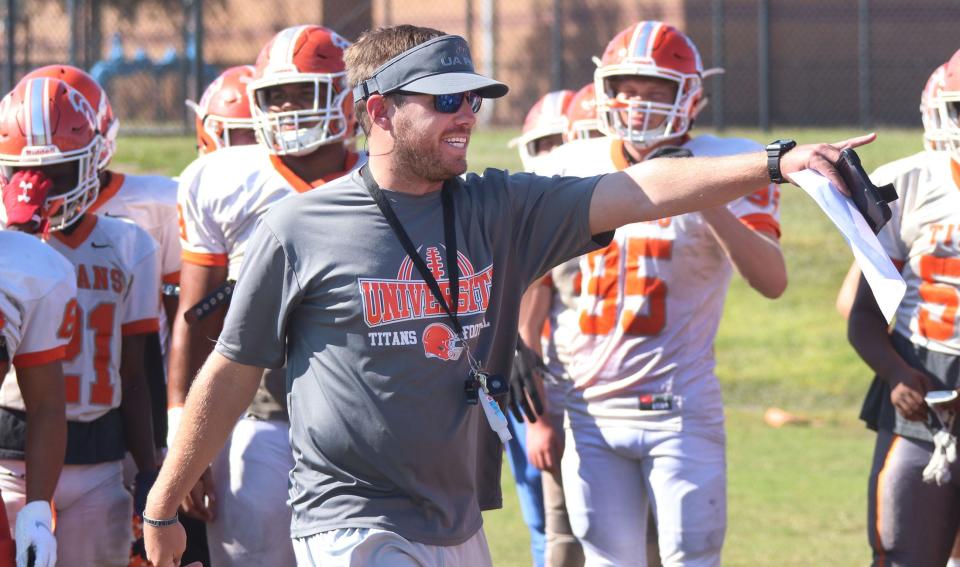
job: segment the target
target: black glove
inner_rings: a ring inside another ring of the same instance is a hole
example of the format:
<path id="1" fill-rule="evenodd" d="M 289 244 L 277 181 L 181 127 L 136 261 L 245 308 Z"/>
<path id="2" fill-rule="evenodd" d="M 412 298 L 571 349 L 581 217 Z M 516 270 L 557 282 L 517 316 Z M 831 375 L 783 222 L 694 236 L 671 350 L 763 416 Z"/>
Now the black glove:
<path id="1" fill-rule="evenodd" d="M 158 470 L 144 471 L 136 473 L 134 484 L 134 512 L 136 516 L 141 516 L 145 508 L 147 497 L 158 476 Z"/>
<path id="2" fill-rule="evenodd" d="M 517 421 L 522 421 L 524 416 L 532 423 L 537 422 L 537 416 L 542 415 L 544 410 L 535 379 L 535 374 L 544 375 L 547 370 L 542 359 L 520 339 L 518 338 L 514 362 L 511 372 L 508 397 L 508 406 Z"/>

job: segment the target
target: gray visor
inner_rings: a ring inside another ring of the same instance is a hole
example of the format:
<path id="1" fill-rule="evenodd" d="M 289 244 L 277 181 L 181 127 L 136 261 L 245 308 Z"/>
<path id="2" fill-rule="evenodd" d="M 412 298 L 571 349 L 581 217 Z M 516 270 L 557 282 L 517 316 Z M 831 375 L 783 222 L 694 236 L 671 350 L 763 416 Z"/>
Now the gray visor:
<path id="1" fill-rule="evenodd" d="M 476 73 L 466 40 L 460 36 L 444 35 L 418 45 L 396 56 L 378 68 L 371 77 L 355 86 L 353 90 L 354 102 L 360 101 L 375 93 L 386 94 L 398 91 L 435 95 L 473 91 L 485 98 L 499 98 L 508 93 L 508 87 L 504 84 Z"/>

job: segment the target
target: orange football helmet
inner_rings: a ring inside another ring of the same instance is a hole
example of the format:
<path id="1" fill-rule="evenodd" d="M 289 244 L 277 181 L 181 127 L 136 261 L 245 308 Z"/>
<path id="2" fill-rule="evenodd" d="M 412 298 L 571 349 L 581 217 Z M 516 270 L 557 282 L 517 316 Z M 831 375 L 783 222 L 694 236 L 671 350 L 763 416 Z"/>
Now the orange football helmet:
<path id="1" fill-rule="evenodd" d="M 445 324 L 441 323 L 432 323 L 426 327 L 423 333 L 422 342 L 426 358 L 435 358 L 446 361 L 454 361 L 458 360 L 462 353 L 464 347 L 456 333 Z"/>
<path id="2" fill-rule="evenodd" d="M 705 103 L 702 82 L 704 70 L 697 48 L 687 36 L 672 26 L 659 21 L 641 21 L 618 33 L 607 46 L 596 71 L 594 80 L 600 131 L 607 135 L 645 146 L 684 135 Z M 618 77 L 646 77 L 664 79 L 677 84 L 676 96 L 672 104 L 617 97 L 611 80 Z M 658 126 L 651 126 L 657 117 L 663 117 Z"/>
<path id="3" fill-rule="evenodd" d="M 257 59 L 255 76 L 248 86 L 252 115 L 259 140 L 274 154 L 304 155 L 323 145 L 341 141 L 353 136 L 354 119 L 350 92 L 347 86 L 343 51 L 351 43 L 333 31 L 320 25 L 301 25 L 282 30 L 262 49 Z M 271 87 L 300 83 L 313 84 L 313 101 L 307 108 L 270 110 L 271 105 L 267 95 Z"/>
<path id="4" fill-rule="evenodd" d="M 532 171 L 534 162 L 539 152 L 537 142 L 546 137 L 563 134 L 567 129 L 568 125 L 566 111 L 574 95 L 573 91 L 567 90 L 561 90 L 548 93 L 535 102 L 526 115 L 521 136 L 511 140 L 508 145 L 512 147 L 518 146 L 521 160 L 526 171 Z"/>
<path id="5" fill-rule="evenodd" d="M 581 139 L 586 139 L 600 136 L 596 107 L 595 87 L 593 82 L 587 84 L 575 93 L 568 106 L 566 112 L 568 127 L 564 135 L 565 142 Z"/>
<path id="6" fill-rule="evenodd" d="M 50 211 L 49 222 L 50 230 L 59 230 L 74 224 L 96 199 L 99 191 L 98 165 L 102 150 L 102 138 L 97 128 L 97 115 L 85 96 L 61 80 L 47 78 L 23 79 L 14 89 L 0 101 L 0 188 L 9 181 L 16 169 L 36 168 L 65 163 L 76 163 L 76 180 L 70 188 L 56 187 L 46 197 L 46 207 Z"/>
<path id="7" fill-rule="evenodd" d="M 97 119 L 97 128 L 103 139 L 103 148 L 99 159 L 98 168 L 102 170 L 108 166 L 116 150 L 116 140 L 119 128 L 119 121 L 114 114 L 106 92 L 96 80 L 82 69 L 68 65 L 47 65 L 27 73 L 23 80 L 39 78 L 49 78 L 62 80 L 68 85 L 83 94 L 96 113 Z"/>
<path id="8" fill-rule="evenodd" d="M 253 123 L 247 88 L 253 77 L 255 69 L 250 65 L 242 65 L 227 68 L 206 88 L 198 104 L 188 100 L 187 104 L 196 114 L 196 130 L 198 151 L 202 155 L 232 145 L 240 145 L 231 141 L 231 132 L 237 130 L 253 130 Z"/>

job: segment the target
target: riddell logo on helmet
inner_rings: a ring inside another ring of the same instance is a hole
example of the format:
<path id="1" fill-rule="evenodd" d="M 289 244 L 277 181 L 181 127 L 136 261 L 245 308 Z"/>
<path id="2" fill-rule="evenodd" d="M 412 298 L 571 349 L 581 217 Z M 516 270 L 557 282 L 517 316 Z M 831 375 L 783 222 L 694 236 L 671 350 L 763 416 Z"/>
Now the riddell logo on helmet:
<path id="1" fill-rule="evenodd" d="M 23 148 L 21 155 L 33 157 L 51 155 L 59 153 L 59 149 L 55 146 L 30 146 Z"/>

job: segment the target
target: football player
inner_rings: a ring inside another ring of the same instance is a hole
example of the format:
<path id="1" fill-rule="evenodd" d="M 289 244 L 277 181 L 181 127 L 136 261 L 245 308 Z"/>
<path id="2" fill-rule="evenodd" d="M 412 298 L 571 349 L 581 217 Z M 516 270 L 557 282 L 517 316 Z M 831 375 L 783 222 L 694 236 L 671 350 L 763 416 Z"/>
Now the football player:
<path id="1" fill-rule="evenodd" d="M 960 463 L 939 460 L 956 443 L 953 405 L 944 413 L 929 410 L 924 396 L 937 390 L 955 391 L 960 385 L 960 333 L 957 326 L 956 309 L 960 292 L 957 277 L 960 272 L 960 243 L 956 237 L 960 223 L 960 50 L 946 64 L 941 81 L 925 102 L 938 114 L 933 121 L 923 112 L 926 148 L 936 145 L 946 151 L 924 151 L 878 168 L 871 178 L 879 184 L 893 182 L 900 198 L 891 204 L 892 218 L 878 235 L 885 250 L 900 270 L 908 286 L 891 332 L 862 276 L 849 316 L 848 337 L 855 350 L 876 374 L 865 399 L 861 417 L 877 434 L 868 495 L 868 535 L 873 554 L 873 565 L 946 565 L 960 522 L 960 509 L 954 496 L 955 479 L 960 476 Z"/>
<path id="2" fill-rule="evenodd" d="M 63 365 L 67 422 L 66 462 L 54 495 L 60 565 L 128 565 L 131 536 L 130 517 L 140 511 L 157 469 L 153 441 L 150 402 L 143 365 L 146 336 L 158 331 L 160 273 L 156 245 L 149 234 L 128 221 L 86 213 L 97 200 L 99 187 L 98 164 L 104 159 L 97 114 L 84 95 L 57 78 L 33 78 L 22 80 L 0 103 L 0 185 L 14 184 L 26 201 L 41 201 L 39 193 L 49 183 L 49 191 L 42 201 L 49 217 L 45 225 L 32 228 L 48 238 L 49 245 L 69 260 L 76 272 L 77 300 L 75 317 L 57 333 L 71 338 Z M 6 380 L 0 388 L 0 417 L 6 425 L 0 438 L 3 498 L 9 516 L 16 516 L 26 503 L 23 479 L 26 463 L 15 455 L 25 447 L 24 396 L 14 380 Z M 129 449 L 138 468 L 134 511 L 122 477 L 122 459 Z"/>
<path id="3" fill-rule="evenodd" d="M 307 25 L 282 29 L 261 51 L 247 92 L 259 145 L 225 148 L 199 158 L 181 176 L 178 198 L 183 252 L 180 310 L 175 320 L 168 389 L 171 444 L 176 424 L 192 378 L 212 349 L 226 311 L 220 308 L 241 265 L 247 240 L 259 218 L 276 202 L 297 192 L 313 190 L 361 165 L 362 158 L 345 145 L 353 137 L 355 125 L 343 62 L 343 50 L 349 43 L 335 32 L 321 26 Z M 232 438 L 184 506 L 207 520 L 212 565 L 250 564 L 283 566 L 295 563 L 289 536 L 290 510 L 287 504 L 287 476 L 294 463 L 289 444 L 284 371 L 267 371 L 257 397 L 233 432 Z M 215 507 L 206 502 L 212 493 L 217 498 Z"/>
<path id="4" fill-rule="evenodd" d="M 65 258 L 32 236 L 9 230 L 0 230 L 0 381 L 13 365 L 26 410 L 26 418 L 32 426 L 23 451 L 15 456 L 24 460 L 30 473 L 25 479 L 25 505 L 18 514 L 15 530 L 18 567 L 27 566 L 28 549 L 32 548 L 36 567 L 54 567 L 57 555 L 56 540 L 53 535 L 52 499 L 62 467 L 66 438 L 66 425 L 64 401 L 64 381 L 61 362 L 66 356 L 66 347 L 72 337 L 62 330 L 75 327 L 76 305 L 76 280 L 73 267 Z M 5 208 L 19 221 L 28 222 L 41 215 L 36 204 L 17 199 L 23 194 L 19 183 L 31 183 L 33 179 L 22 176 L 13 183 L 4 185 Z M 0 566 L 7 567 L 14 565 L 14 545 L 5 509 L 0 509 Z M 0 431 L 9 424 L 0 422 Z M 0 456 L 9 457 L 9 453 L 0 451 Z"/>
<path id="5" fill-rule="evenodd" d="M 247 88 L 254 75 L 254 67 L 250 65 L 241 65 L 227 68 L 206 88 L 199 102 L 187 101 L 187 105 L 196 113 L 195 123 L 198 153 L 204 155 L 225 147 L 256 144 L 257 141 L 253 126 Z"/>
<path id="6" fill-rule="evenodd" d="M 589 565 L 644 565 L 649 506 L 658 522 L 660 558 L 665 565 L 718 565 L 726 527 L 726 475 L 724 418 L 713 347 L 727 287 L 735 269 L 760 294 L 774 299 L 784 291 L 787 282 L 785 264 L 779 246 L 779 193 L 776 184 L 758 186 L 755 193 L 716 208 L 619 228 L 610 246 L 554 271 L 554 284 L 567 291 L 556 295 L 552 325 L 557 356 L 572 385 L 565 397 L 567 432 L 561 466 L 568 513 Z M 661 156 L 719 156 L 756 151 L 759 145 L 747 140 L 690 135 L 690 128 L 706 101 L 702 81 L 706 73 L 695 45 L 684 33 L 661 21 L 641 21 L 622 31 L 608 44 L 595 74 L 596 108 L 603 137 L 571 142 L 553 152 L 544 173 L 581 176 L 619 171 L 635 163 Z"/>
<path id="7" fill-rule="evenodd" d="M 933 102 L 938 98 L 942 88 L 947 65 L 945 62 L 935 69 L 931 74 L 922 90 L 919 108 L 924 129 L 923 140 L 925 149 L 934 152 L 946 149 L 945 143 L 948 130 L 943 129 L 939 106 Z M 853 263 L 849 269 L 842 284 L 836 300 L 836 309 L 845 319 L 849 319 L 849 314 L 854 300 L 861 273 L 857 264 Z M 913 167 L 911 160 L 900 160 L 896 162 L 903 167 L 903 171 L 907 171 Z M 884 170 L 887 182 L 891 182 L 895 176 L 888 166 Z M 958 539 L 957 555 L 960 559 L 960 539 Z M 914 159 L 922 159 L 920 154 L 915 154 Z"/>
<path id="8" fill-rule="evenodd" d="M 154 445 L 158 450 L 165 445 L 166 413 L 166 387 L 164 354 L 168 348 L 170 323 L 177 306 L 176 287 L 179 283 L 180 247 L 176 222 L 176 182 L 167 176 L 125 174 L 110 169 L 109 165 L 116 150 L 116 139 L 119 128 L 119 120 L 115 115 L 106 92 L 88 73 L 74 66 L 60 64 L 42 67 L 29 72 L 23 80 L 38 78 L 52 78 L 61 80 L 84 95 L 96 113 L 98 129 L 103 138 L 103 148 L 97 165 L 100 188 L 96 201 L 91 205 L 87 212 L 131 220 L 150 234 L 159 246 L 162 275 L 163 309 L 159 310 L 160 331 L 145 337 L 145 367 L 149 383 L 154 423 Z M 125 467 L 125 479 L 128 485 L 132 483 L 135 466 L 129 458 Z M 139 532 L 139 518 L 134 518 L 134 531 Z M 206 559 L 205 553 L 196 557 L 188 554 L 187 558 Z"/>

